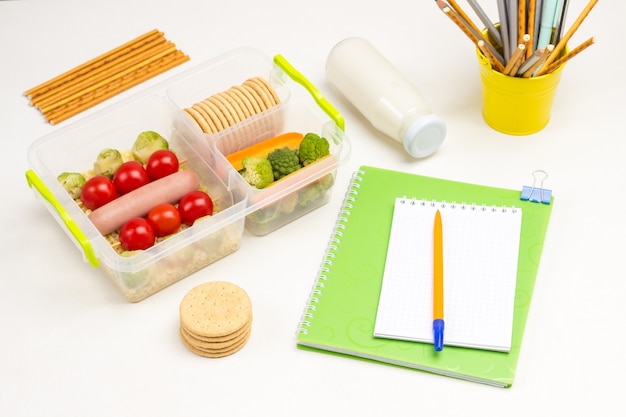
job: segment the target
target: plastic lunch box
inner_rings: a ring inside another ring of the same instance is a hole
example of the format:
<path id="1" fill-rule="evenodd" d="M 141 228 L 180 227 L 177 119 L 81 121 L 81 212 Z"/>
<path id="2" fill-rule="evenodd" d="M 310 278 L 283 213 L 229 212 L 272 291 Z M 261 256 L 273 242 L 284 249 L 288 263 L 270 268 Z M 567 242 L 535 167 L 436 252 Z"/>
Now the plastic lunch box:
<path id="1" fill-rule="evenodd" d="M 349 157 L 350 145 L 343 129 L 343 118 L 312 84 L 280 55 L 270 59 L 256 49 L 240 48 L 226 53 L 188 70 L 151 88 L 36 140 L 28 150 L 29 169 L 26 173 L 27 183 L 82 253 L 85 261 L 104 271 L 129 302 L 137 302 L 147 297 L 238 249 L 246 227 L 254 235 L 265 235 L 315 209 L 328 201 L 337 169 Z M 198 174 L 218 208 L 214 215 L 139 253 L 126 257 L 117 253 L 55 178 L 63 171 L 84 172 L 90 168 L 98 153 L 105 148 L 130 149 L 137 135 L 146 130 L 157 131 L 169 141 L 170 146 L 185 163 Z M 286 132 L 317 132 L 329 140 L 331 155 L 294 173 L 269 187 L 259 190 L 249 186 L 227 160 L 226 155 Z M 254 76 L 264 76 L 271 84 L 281 99 L 278 105 L 215 134 L 205 134 L 184 114 L 183 109 L 214 94 L 224 91 Z M 298 198 L 301 204 L 292 204 Z"/>

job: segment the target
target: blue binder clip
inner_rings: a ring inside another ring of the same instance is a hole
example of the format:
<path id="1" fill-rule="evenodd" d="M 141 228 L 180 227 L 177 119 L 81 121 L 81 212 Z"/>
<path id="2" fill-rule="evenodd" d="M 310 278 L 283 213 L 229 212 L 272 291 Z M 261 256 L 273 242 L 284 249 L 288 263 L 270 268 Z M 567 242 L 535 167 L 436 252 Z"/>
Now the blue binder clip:
<path id="1" fill-rule="evenodd" d="M 522 200 L 534 202 L 540 202 L 544 204 L 550 204 L 551 201 L 552 191 L 548 189 L 543 188 L 543 182 L 549 176 L 546 172 L 542 170 L 537 170 L 533 172 L 533 184 L 531 187 L 523 185 L 520 198 Z M 537 179 L 537 174 L 544 174 L 540 182 L 539 187 L 536 187 Z"/>

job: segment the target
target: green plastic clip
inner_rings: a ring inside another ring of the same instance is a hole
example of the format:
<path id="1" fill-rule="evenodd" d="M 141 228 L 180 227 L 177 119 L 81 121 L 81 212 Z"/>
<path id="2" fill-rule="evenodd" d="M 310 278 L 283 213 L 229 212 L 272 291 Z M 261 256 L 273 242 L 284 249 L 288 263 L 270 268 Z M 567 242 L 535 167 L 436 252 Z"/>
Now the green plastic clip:
<path id="1" fill-rule="evenodd" d="M 99 261 L 95 255 L 92 247 L 89 241 L 67 212 L 33 170 L 28 170 L 26 173 L 26 178 L 30 188 L 34 187 L 37 191 L 55 210 L 59 215 L 61 219 L 78 244 L 82 247 L 85 257 L 91 265 L 95 268 L 99 266 Z"/>
<path id="2" fill-rule="evenodd" d="M 281 55 L 275 55 L 272 61 L 279 67 L 292 79 L 304 87 L 311 95 L 320 108 L 330 117 L 341 131 L 345 131 L 345 123 L 342 115 L 335 108 L 306 77 L 297 70 Z"/>

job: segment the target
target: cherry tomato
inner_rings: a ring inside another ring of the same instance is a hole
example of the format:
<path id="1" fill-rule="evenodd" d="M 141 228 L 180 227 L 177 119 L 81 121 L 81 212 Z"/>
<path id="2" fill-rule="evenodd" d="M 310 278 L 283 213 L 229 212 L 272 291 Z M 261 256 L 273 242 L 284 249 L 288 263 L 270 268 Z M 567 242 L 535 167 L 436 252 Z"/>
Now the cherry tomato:
<path id="1" fill-rule="evenodd" d="M 153 245 L 155 241 L 155 233 L 149 222 L 144 218 L 136 217 L 126 222 L 122 227 L 120 231 L 119 237 L 122 248 L 127 251 L 147 249 Z"/>
<path id="2" fill-rule="evenodd" d="M 180 199 L 178 206 L 178 212 L 179 210 L 183 222 L 188 225 L 192 225 L 196 219 L 213 214 L 213 203 L 209 195 L 202 191 L 197 190 L 188 193 Z"/>
<path id="3" fill-rule="evenodd" d="M 178 210 L 174 205 L 167 203 L 162 203 L 151 209 L 147 216 L 148 221 L 154 230 L 156 236 L 160 237 L 169 235 L 177 232 L 181 225 L 181 216 Z"/>
<path id="4" fill-rule="evenodd" d="M 150 157 L 146 165 L 146 169 L 149 176 L 152 181 L 166 176 L 176 172 L 179 170 L 179 161 L 176 155 L 170 150 L 166 149 L 162 149 L 154 152 Z"/>
<path id="5" fill-rule="evenodd" d="M 120 166 L 116 171 L 113 178 L 113 182 L 119 194 L 125 194 L 150 182 L 149 176 L 148 175 L 142 164 L 136 161 L 127 161 Z"/>
<path id="6" fill-rule="evenodd" d="M 118 193 L 112 181 L 107 177 L 100 174 L 89 179 L 84 185 L 81 191 L 81 200 L 86 208 L 93 210 L 113 200 L 118 197 Z"/>

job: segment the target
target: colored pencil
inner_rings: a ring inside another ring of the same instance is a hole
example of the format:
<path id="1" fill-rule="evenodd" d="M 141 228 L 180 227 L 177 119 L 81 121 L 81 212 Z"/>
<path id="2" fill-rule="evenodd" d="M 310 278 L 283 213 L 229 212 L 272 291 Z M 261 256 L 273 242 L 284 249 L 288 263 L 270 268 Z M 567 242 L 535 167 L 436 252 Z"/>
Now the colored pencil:
<path id="1" fill-rule="evenodd" d="M 557 45 L 555 45 L 554 49 L 538 71 L 537 75 L 542 75 L 546 72 L 548 67 L 554 62 L 563 50 L 573 35 L 578 29 L 584 20 L 589 14 L 592 8 L 597 4 L 598 0 L 590 0 L 589 2 L 563 37 L 562 37 Z"/>

